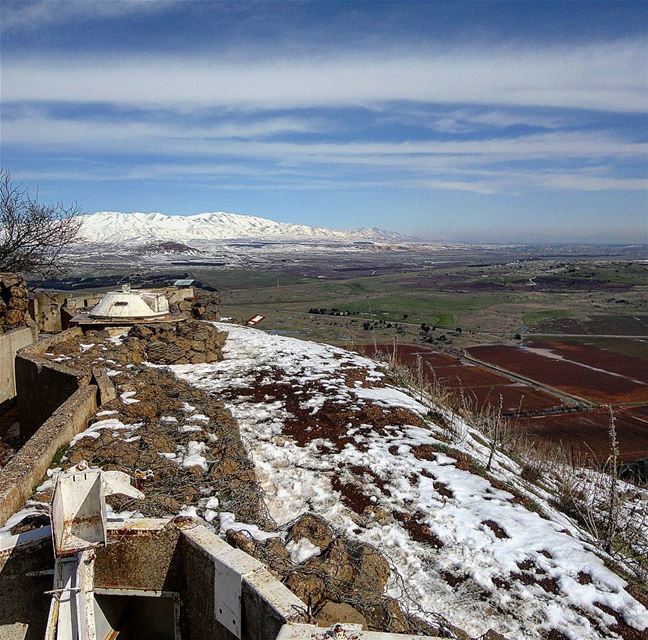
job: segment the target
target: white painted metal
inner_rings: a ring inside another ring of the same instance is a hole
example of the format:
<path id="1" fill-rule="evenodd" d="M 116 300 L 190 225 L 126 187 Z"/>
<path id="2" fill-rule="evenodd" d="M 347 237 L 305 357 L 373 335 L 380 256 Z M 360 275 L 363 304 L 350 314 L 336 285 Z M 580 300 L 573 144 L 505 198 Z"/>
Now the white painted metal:
<path id="1" fill-rule="evenodd" d="M 72 469 L 55 474 L 51 511 L 51 527 L 55 556 L 54 585 L 45 640 L 96 640 L 94 597 L 94 547 L 107 544 L 107 522 L 105 496 L 117 493 L 143 499 L 144 494 L 130 485 L 128 475 L 117 471 L 103 472 L 99 469 L 88 469 L 86 463 L 82 462 Z"/>
<path id="2" fill-rule="evenodd" d="M 75 468 L 68 472 L 64 472 L 56 475 L 52 502 L 51 515 L 55 554 L 58 557 L 74 554 L 81 550 L 105 544 L 106 540 L 106 516 L 104 486 L 100 470 L 79 470 Z"/>
<path id="3" fill-rule="evenodd" d="M 123 472 L 117 471 L 101 471 L 103 483 L 104 496 L 119 494 L 138 499 L 143 499 L 145 495 L 129 483 L 131 479 L 129 475 Z"/>
<path id="4" fill-rule="evenodd" d="M 52 602 L 45 639 L 50 640 L 96 640 L 94 609 L 94 594 L 93 590 L 95 553 L 93 549 L 86 549 L 71 557 L 56 558 L 54 588 L 52 592 Z"/>
<path id="5" fill-rule="evenodd" d="M 106 495 L 119 494 L 141 499 L 145 495 L 130 484 L 130 478 L 127 474 L 117 471 L 102 471 L 98 469 L 87 469 L 84 462 L 69 470 L 56 474 L 54 479 L 55 483 L 51 506 L 52 532 L 56 557 L 73 554 L 80 550 L 106 544 L 107 534 L 107 520 L 105 499 Z"/>
<path id="6" fill-rule="evenodd" d="M 121 291 L 108 292 L 90 312 L 89 316 L 93 318 L 143 318 L 164 315 L 169 313 L 169 305 L 166 295 L 145 290 L 131 291 L 129 285 L 124 285 Z"/>
<path id="7" fill-rule="evenodd" d="M 214 615 L 215 619 L 237 637 L 241 639 L 241 593 L 242 581 L 240 572 L 231 565 L 217 559 L 214 563 L 214 592 L 215 596 L 214 607 Z"/>

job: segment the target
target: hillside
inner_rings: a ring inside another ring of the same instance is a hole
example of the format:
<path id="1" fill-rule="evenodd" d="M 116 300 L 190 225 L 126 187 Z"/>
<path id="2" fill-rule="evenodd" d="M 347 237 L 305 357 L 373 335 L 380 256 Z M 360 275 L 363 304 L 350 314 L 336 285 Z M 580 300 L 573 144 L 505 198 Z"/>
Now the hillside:
<path id="1" fill-rule="evenodd" d="M 390 598 L 409 614 L 431 623 L 441 620 L 467 633 L 448 637 L 477 637 L 492 629 L 512 640 L 527 638 L 597 640 L 603 638 L 639 639 L 648 626 L 645 595 L 628 580 L 637 569 L 620 554 L 609 556 L 583 527 L 561 510 L 561 482 L 582 479 L 586 487 L 600 486 L 599 473 L 558 469 L 530 482 L 522 462 L 497 452 L 488 471 L 489 451 L 484 435 L 424 397 L 396 385 L 385 366 L 346 350 L 217 322 L 215 328 L 228 332 L 221 361 L 155 367 L 144 359 L 140 328 L 123 338 L 86 334 L 59 344 L 45 355 L 53 361 L 90 369 L 110 365 L 107 372 L 117 387 L 118 398 L 103 406 L 88 429 L 75 437 L 59 464 L 65 468 L 84 459 L 94 466 L 117 468 L 135 476 L 145 470 L 144 500 L 111 501 L 111 518 L 182 515 L 197 518 L 264 561 L 306 602 L 324 598 L 316 580 L 328 576 L 327 597 L 331 599 L 330 578 L 338 591 L 342 574 L 356 575 L 342 548 L 378 549 L 389 564 L 371 598 Z M 640 531 L 632 545 L 645 548 L 645 522 L 647 492 L 622 483 L 619 518 L 627 531 Z M 331 525 L 342 544 L 294 534 L 295 518 L 309 513 Z M 27 508 L 13 517 L 4 530 L 47 512 L 51 470 Z M 356 590 L 345 598 L 360 610 L 373 628 L 399 630 L 371 617 L 372 604 L 358 599 Z"/>
<path id="2" fill-rule="evenodd" d="M 310 241 L 342 242 L 365 241 L 402 241 L 407 238 L 399 234 L 372 228 L 344 231 L 298 224 L 280 223 L 260 217 L 221 212 L 203 213 L 185 216 L 156 213 L 142 213 L 98 212 L 85 217 L 81 233 L 85 241 L 126 244 L 137 244 L 164 241 L 183 242 L 233 240 Z"/>

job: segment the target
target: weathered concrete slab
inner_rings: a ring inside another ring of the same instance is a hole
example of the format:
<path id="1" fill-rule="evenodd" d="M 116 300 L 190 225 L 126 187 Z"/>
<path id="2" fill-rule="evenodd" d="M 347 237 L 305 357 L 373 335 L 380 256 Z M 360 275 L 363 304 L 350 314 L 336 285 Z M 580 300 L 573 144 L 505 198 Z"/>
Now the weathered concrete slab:
<path id="1" fill-rule="evenodd" d="M 19 350 L 33 344 L 36 340 L 36 333 L 31 327 L 22 327 L 0 335 L 0 403 L 13 399 L 16 395 L 15 359 Z"/>
<path id="2" fill-rule="evenodd" d="M 98 388 L 94 385 L 89 385 L 78 390 L 55 411 L 0 472 L 0 527 L 4 524 L 8 518 L 22 507 L 33 491 L 40 483 L 51 463 L 58 449 L 69 442 L 73 437 L 85 429 L 90 418 L 97 410 Z"/>

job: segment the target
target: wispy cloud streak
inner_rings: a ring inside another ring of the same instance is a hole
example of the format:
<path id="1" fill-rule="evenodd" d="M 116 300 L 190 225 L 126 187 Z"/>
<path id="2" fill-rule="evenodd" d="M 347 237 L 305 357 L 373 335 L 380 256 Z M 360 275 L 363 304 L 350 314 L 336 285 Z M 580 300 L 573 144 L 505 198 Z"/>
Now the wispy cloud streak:
<path id="1" fill-rule="evenodd" d="M 3 65 L 3 93 L 5 101 L 32 101 L 78 103 L 100 103 L 147 107 L 177 107 L 300 108 L 318 106 L 366 105 L 396 101 L 407 101 L 446 104 L 549 106 L 628 112 L 645 110 L 647 49 L 644 41 L 635 39 L 614 43 L 549 47 L 542 50 L 507 46 L 482 50 L 460 49 L 415 54 L 404 52 L 282 59 L 269 57 L 266 51 L 261 59 L 249 58 L 243 61 L 223 57 L 149 57 L 32 58 L 6 59 Z"/>

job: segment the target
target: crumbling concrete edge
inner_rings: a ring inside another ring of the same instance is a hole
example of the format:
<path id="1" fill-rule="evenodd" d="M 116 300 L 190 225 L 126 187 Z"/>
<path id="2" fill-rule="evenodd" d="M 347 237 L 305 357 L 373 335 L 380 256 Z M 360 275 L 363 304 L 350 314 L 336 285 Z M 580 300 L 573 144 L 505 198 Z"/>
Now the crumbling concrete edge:
<path id="1" fill-rule="evenodd" d="M 21 508 L 41 481 L 60 447 L 67 445 L 74 436 L 87 428 L 88 421 L 98 409 L 98 386 L 88 385 L 79 389 L 54 412 L 0 472 L 0 526 L 4 525 L 8 518 Z"/>
<path id="2" fill-rule="evenodd" d="M 102 368 L 92 368 L 92 376 L 91 383 L 97 385 L 99 394 L 98 405 L 100 406 L 116 398 L 117 394 L 116 390 L 110 378 L 107 373 L 106 369 Z"/>
<path id="3" fill-rule="evenodd" d="M 284 585 L 273 576 L 261 562 L 242 551 L 231 546 L 201 524 L 181 531 L 182 535 L 189 545 L 202 554 L 214 564 L 216 575 L 238 576 L 241 587 L 239 602 L 230 604 L 238 608 L 238 616 L 242 624 L 239 637 L 244 639 L 253 637 L 259 640 L 273 640 L 283 625 L 291 621 L 299 622 L 305 620 L 306 605 Z M 213 615 L 218 619 L 217 611 Z"/>
<path id="4" fill-rule="evenodd" d="M 340 640 L 443 640 L 438 636 L 425 636 L 383 632 L 363 631 L 361 625 L 339 623 L 327 629 L 307 624 L 287 624 L 283 626 L 276 640 L 327 640 L 331 639 Z"/>

